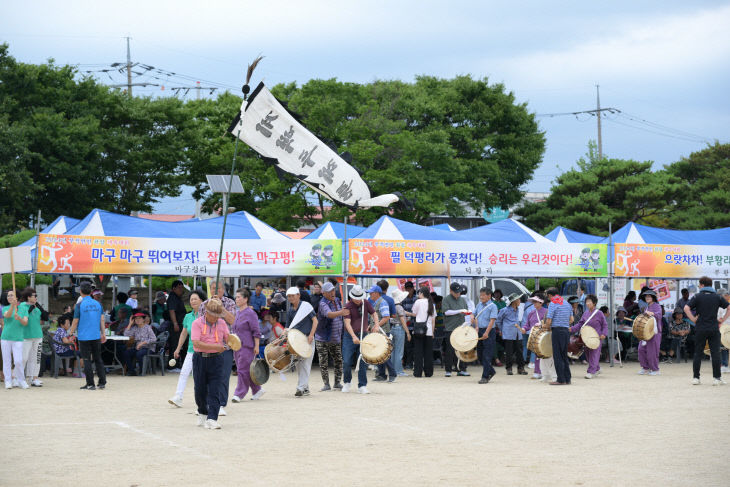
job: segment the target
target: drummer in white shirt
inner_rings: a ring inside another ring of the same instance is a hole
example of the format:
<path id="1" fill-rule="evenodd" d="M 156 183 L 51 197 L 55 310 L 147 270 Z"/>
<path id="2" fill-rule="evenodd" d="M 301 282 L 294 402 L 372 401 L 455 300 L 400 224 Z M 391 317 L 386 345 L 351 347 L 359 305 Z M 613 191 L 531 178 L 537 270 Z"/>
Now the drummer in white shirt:
<path id="1" fill-rule="evenodd" d="M 318 323 L 315 313 L 310 303 L 301 300 L 300 292 L 298 287 L 292 287 L 287 290 L 287 297 L 291 305 L 290 309 L 287 315 L 287 324 L 288 328 L 294 328 L 306 335 L 310 346 L 313 342 Z M 297 362 L 298 379 L 298 383 L 295 397 L 310 396 L 309 385 L 309 379 L 312 365 L 313 353 L 308 357 Z M 302 313 L 298 313 L 301 307 Z M 309 312 L 305 313 L 308 307 Z"/>

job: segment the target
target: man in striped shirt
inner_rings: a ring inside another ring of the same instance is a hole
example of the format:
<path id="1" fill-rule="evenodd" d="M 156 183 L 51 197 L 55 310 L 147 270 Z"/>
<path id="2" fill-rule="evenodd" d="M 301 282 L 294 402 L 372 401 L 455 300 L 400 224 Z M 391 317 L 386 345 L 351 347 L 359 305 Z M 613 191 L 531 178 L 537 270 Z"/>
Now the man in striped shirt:
<path id="1" fill-rule="evenodd" d="M 572 306 L 561 297 L 557 288 L 553 287 L 545 291 L 550 302 L 545 320 L 545 327 L 552 332 L 552 343 L 554 364 L 557 376 L 557 381 L 550 382 L 550 385 L 567 385 L 571 383 L 571 374 L 568 361 L 567 350 L 569 342 L 569 327 L 572 320 Z"/>

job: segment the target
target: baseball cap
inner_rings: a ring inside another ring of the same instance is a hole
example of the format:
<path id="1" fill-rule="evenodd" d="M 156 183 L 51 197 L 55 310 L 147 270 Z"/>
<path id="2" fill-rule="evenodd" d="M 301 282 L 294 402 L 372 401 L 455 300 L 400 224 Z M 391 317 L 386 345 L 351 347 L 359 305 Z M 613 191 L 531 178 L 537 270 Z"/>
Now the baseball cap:
<path id="1" fill-rule="evenodd" d="M 104 293 L 100 290 L 97 289 L 95 290 L 90 294 L 93 296 L 102 294 Z"/>
<path id="2" fill-rule="evenodd" d="M 383 292 L 381 287 L 377 285 L 373 285 L 370 289 L 368 289 L 367 293 L 371 293 L 376 292 L 382 294 Z"/>
<path id="3" fill-rule="evenodd" d="M 134 290 L 132 290 L 129 292 L 129 296 L 136 295 L 138 295 L 138 291 Z"/>
<path id="4" fill-rule="evenodd" d="M 286 292 L 287 296 L 290 295 L 296 295 L 300 294 L 300 291 L 298 287 L 294 286 L 295 287 L 290 287 Z"/>
<path id="5" fill-rule="evenodd" d="M 145 313 L 141 312 L 137 312 L 133 314 L 133 317 L 145 317 L 146 315 Z"/>
<path id="6" fill-rule="evenodd" d="M 454 292 L 458 292 L 461 293 L 461 284 L 456 282 L 453 282 L 450 286 L 450 290 Z"/>
<path id="7" fill-rule="evenodd" d="M 330 292 L 335 290 L 335 286 L 330 282 L 326 282 L 322 287 L 322 292 Z"/>

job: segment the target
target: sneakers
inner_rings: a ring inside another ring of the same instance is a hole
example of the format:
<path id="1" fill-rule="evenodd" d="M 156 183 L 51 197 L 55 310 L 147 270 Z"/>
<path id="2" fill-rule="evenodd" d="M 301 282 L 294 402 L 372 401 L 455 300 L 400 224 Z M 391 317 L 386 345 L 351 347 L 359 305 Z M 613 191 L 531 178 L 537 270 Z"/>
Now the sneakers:
<path id="1" fill-rule="evenodd" d="M 726 366 L 722 366 L 721 369 L 721 373 L 730 373 L 730 367 Z"/>
<path id="2" fill-rule="evenodd" d="M 198 427 L 202 427 L 205 426 L 206 420 L 206 416 L 203 415 L 198 413 L 197 416 L 197 425 Z"/>
<path id="3" fill-rule="evenodd" d="M 478 383 L 481 384 L 487 384 L 489 381 L 489 379 L 482 377 L 479 381 Z"/>
<path id="4" fill-rule="evenodd" d="M 591 379 L 595 376 L 594 375 L 590 373 L 586 373 L 585 375 L 585 379 Z"/>
<path id="5" fill-rule="evenodd" d="M 656 370 L 658 371 L 650 371 L 648 375 L 653 376 L 660 375 L 660 371 Z"/>
<path id="6" fill-rule="evenodd" d="M 699 378 L 693 378 L 692 383 L 692 385 L 700 385 L 701 383 Z"/>
<path id="7" fill-rule="evenodd" d="M 712 385 L 715 386 L 726 385 L 726 382 L 721 378 L 715 378 Z"/>
<path id="8" fill-rule="evenodd" d="M 351 383 L 347 382 L 349 383 L 344 383 L 342 386 L 342 391 L 343 393 L 347 393 L 350 391 L 351 387 Z"/>
<path id="9" fill-rule="evenodd" d="M 37 379 L 33 379 L 31 382 L 31 386 L 37 387 L 41 387 L 43 386 L 43 382 L 41 380 Z"/>
<path id="10" fill-rule="evenodd" d="M 397 373 L 397 376 L 400 377 L 408 377 L 409 375 L 409 374 L 404 372 L 401 372 Z"/>
<path id="11" fill-rule="evenodd" d="M 509 369 L 506 369 L 506 374 L 509 375 L 513 375 L 513 372 L 511 368 L 507 368 Z"/>
<path id="12" fill-rule="evenodd" d="M 207 419 L 205 422 L 205 428 L 208 429 L 221 429 L 221 425 L 215 420 L 211 419 Z"/>
<path id="13" fill-rule="evenodd" d="M 179 396 L 174 396 L 168 400 L 168 403 L 177 407 L 178 408 L 182 408 L 182 398 L 178 397 Z"/>
<path id="14" fill-rule="evenodd" d="M 233 403 L 240 403 L 242 399 L 239 397 L 235 395 L 231 399 Z"/>
<path id="15" fill-rule="evenodd" d="M 265 391 L 262 387 L 258 392 L 253 395 L 252 394 L 251 400 L 258 400 L 264 395 Z"/>
<path id="16" fill-rule="evenodd" d="M 220 407 L 219 412 L 219 416 L 227 416 L 227 414 L 224 408 L 222 407 Z"/>
<path id="17" fill-rule="evenodd" d="M 527 375 L 527 372 L 523 369 L 518 369 L 518 374 L 521 375 Z"/>
<path id="18" fill-rule="evenodd" d="M 324 384 L 324 385 L 320 390 L 320 392 L 324 392 L 329 391 L 332 389 L 329 384 Z"/>
<path id="19" fill-rule="evenodd" d="M 530 362 L 528 365 L 528 368 L 533 369 L 534 369 L 534 362 Z"/>
<path id="20" fill-rule="evenodd" d="M 538 379 L 538 380 L 542 378 L 542 375 L 540 374 L 534 373 L 532 377 L 532 379 Z"/>
<path id="21" fill-rule="evenodd" d="M 382 382 L 387 380 L 388 379 L 384 376 L 375 375 L 374 381 L 378 382 Z"/>
<path id="22" fill-rule="evenodd" d="M 297 390 L 295 394 L 295 397 L 299 397 L 308 396 L 310 395 L 310 393 L 309 389 L 305 389 L 303 390 Z"/>
<path id="23" fill-rule="evenodd" d="M 451 375 L 451 372 L 446 372 L 445 375 L 445 377 L 451 377 L 452 373 Z"/>
<path id="24" fill-rule="evenodd" d="M 13 385 L 12 387 L 12 382 L 5 381 L 5 389 L 12 389 Z"/>
<path id="25" fill-rule="evenodd" d="M 97 389 L 104 390 L 105 388 L 105 384 L 98 384 L 97 387 Z"/>
<path id="26" fill-rule="evenodd" d="M 12 381 L 12 387 L 17 388 L 20 386 L 18 380 L 15 378 L 13 378 Z"/>
<path id="27" fill-rule="evenodd" d="M 341 390 L 343 386 L 341 383 L 338 382 L 334 384 L 333 389 L 337 390 Z"/>
<path id="28" fill-rule="evenodd" d="M 85 385 L 79 388 L 82 390 L 94 390 L 97 388 L 93 385 Z"/>
<path id="29" fill-rule="evenodd" d="M 642 368 L 638 373 L 638 375 L 645 375 L 649 372 L 646 369 Z"/>
<path id="30" fill-rule="evenodd" d="M 390 377 L 387 382 L 390 383 L 394 383 L 396 381 L 397 377 Z"/>
<path id="31" fill-rule="evenodd" d="M 464 371 L 459 371 L 457 374 L 457 376 L 465 376 L 467 377 L 471 375 L 468 372 Z"/>
<path id="32" fill-rule="evenodd" d="M 358 388 L 358 393 L 361 394 L 370 394 L 369 390 L 364 386 Z"/>

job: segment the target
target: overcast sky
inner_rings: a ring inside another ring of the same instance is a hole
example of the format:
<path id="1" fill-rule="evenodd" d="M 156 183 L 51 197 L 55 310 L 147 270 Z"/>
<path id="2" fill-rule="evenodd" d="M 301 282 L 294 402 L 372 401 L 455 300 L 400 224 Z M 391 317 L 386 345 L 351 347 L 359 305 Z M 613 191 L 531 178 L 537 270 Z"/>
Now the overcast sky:
<path id="1" fill-rule="evenodd" d="M 39 63 L 53 57 L 59 64 L 78 64 L 81 70 L 95 70 L 126 59 L 126 36 L 131 36 L 132 60 L 178 74 L 174 77 L 152 78 L 151 71 L 135 80 L 164 84 L 168 95 L 172 86 L 192 86 L 197 79 L 205 87 L 229 88 L 237 93 L 245 77 L 245 66 L 259 53 L 266 56 L 253 81 L 263 78 L 268 85 L 317 78 L 359 82 L 386 79 L 413 80 L 419 73 L 449 78 L 462 73 L 503 83 L 537 115 L 595 109 L 596 84 L 600 84 L 601 106 L 619 108 L 623 114 L 608 115 L 603 125 L 603 151 L 611 157 L 654 161 L 657 168 L 705 147 L 707 141 L 730 141 L 730 1 L 615 1 L 611 2 L 481 1 L 263 1 L 141 1 L 112 2 L 68 1 L 5 2 L 0 19 L 0 42 L 9 42 L 11 54 L 22 62 Z M 596 118 L 590 115 L 538 117 L 548 141 L 542 165 L 525 189 L 547 192 L 554 177 L 574 164 L 585 153 L 588 140 L 596 138 Z M 156 205 L 159 212 L 187 213 L 195 208 L 188 194 Z M 125 82 L 123 75 L 96 73 L 102 82 Z M 160 87 L 137 88 L 136 93 L 160 95 Z"/>

